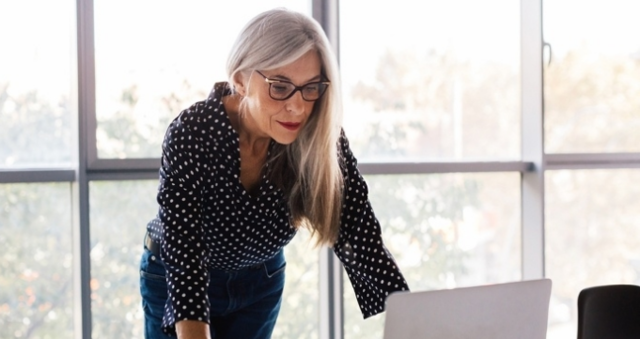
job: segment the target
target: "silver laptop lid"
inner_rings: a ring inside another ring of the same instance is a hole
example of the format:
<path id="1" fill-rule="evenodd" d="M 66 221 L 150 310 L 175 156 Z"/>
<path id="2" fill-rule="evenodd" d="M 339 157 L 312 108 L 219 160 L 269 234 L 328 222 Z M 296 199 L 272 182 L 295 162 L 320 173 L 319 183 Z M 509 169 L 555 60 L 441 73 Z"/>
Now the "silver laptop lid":
<path id="1" fill-rule="evenodd" d="M 551 279 L 540 279 L 443 290 L 414 292 L 399 292 L 390 295 L 387 299 L 384 334 L 384 339 L 537 339 L 546 338 L 549 302 L 551 291 Z"/>

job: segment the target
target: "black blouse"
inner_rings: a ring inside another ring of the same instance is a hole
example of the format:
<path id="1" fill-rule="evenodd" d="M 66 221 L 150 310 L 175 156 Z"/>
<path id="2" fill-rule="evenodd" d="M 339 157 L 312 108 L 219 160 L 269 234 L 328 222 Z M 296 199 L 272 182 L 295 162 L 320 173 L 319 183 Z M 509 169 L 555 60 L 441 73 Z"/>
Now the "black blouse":
<path id="1" fill-rule="evenodd" d="M 207 99 L 196 103 L 182 112 L 171 122 L 164 139 L 160 183 L 157 199 L 160 206 L 158 216 L 147 225 L 150 237 L 162 244 L 161 255 L 166 267 L 169 299 L 163 319 L 163 329 L 173 333 L 175 322 L 182 320 L 195 320 L 209 322 L 209 302 L 207 296 L 209 269 L 235 270 L 261 263 L 271 258 L 290 242 L 297 230 L 290 224 L 289 210 L 283 192 L 271 184 L 267 176 L 269 169 L 267 163 L 257 194 L 249 195 L 240 181 L 240 155 L 238 134 L 232 127 L 221 98 L 231 93 L 227 83 L 217 83 Z M 386 295 L 395 291 L 408 290 L 408 285 L 382 241 L 380 225 L 374 214 L 368 198 L 368 188 L 357 168 L 357 162 L 350 149 L 346 136 L 342 133 L 338 147 L 343 162 L 342 169 L 345 185 L 339 237 L 332 249 L 343 264 L 353 287 L 364 318 L 383 312 Z M 189 288 L 184 288 L 184 281 L 188 282 Z"/>

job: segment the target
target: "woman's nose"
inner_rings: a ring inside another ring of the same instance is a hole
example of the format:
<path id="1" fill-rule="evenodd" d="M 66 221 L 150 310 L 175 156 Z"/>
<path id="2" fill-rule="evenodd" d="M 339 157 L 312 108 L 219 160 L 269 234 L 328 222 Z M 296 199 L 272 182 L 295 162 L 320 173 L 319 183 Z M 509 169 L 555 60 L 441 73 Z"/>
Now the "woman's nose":
<path id="1" fill-rule="evenodd" d="M 305 104 L 305 102 L 300 91 L 296 91 L 298 92 L 296 93 L 286 101 L 286 107 L 287 111 L 297 115 L 303 113 Z"/>

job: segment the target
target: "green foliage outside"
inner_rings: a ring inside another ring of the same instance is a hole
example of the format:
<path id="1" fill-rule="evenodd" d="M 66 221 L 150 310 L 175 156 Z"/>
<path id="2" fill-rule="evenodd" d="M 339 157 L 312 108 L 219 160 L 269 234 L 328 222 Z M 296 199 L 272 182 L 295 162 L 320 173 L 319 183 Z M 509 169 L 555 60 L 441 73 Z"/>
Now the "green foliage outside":
<path id="1" fill-rule="evenodd" d="M 62 97 L 55 103 L 42 98 L 36 89 L 23 93 L 11 94 L 11 83 L 0 81 L 0 137 L 0 167 L 41 166 L 63 165 L 69 167 L 76 149 L 72 142 L 75 131 L 72 125 L 73 118 L 69 104 L 69 98 Z"/>
<path id="2" fill-rule="evenodd" d="M 72 278 L 71 213 L 70 184 L 47 184 L 35 183 L 33 184 L 18 184 L 0 185 L 0 274 L 0 337 L 5 338 L 42 339 L 73 338 Z"/>

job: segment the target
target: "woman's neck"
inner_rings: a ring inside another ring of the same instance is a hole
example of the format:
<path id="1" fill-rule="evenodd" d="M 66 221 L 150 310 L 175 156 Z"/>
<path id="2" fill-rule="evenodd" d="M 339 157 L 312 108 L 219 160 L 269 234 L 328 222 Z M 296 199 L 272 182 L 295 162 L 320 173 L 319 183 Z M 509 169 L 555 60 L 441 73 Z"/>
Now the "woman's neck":
<path id="1" fill-rule="evenodd" d="M 232 126 L 239 136 L 240 147 L 244 154 L 253 157 L 263 158 L 266 153 L 271 140 L 269 136 L 259 131 L 251 115 L 246 112 L 241 112 L 241 106 L 240 104 L 242 97 L 238 95 L 231 95 L 223 97 L 223 103 Z"/>

